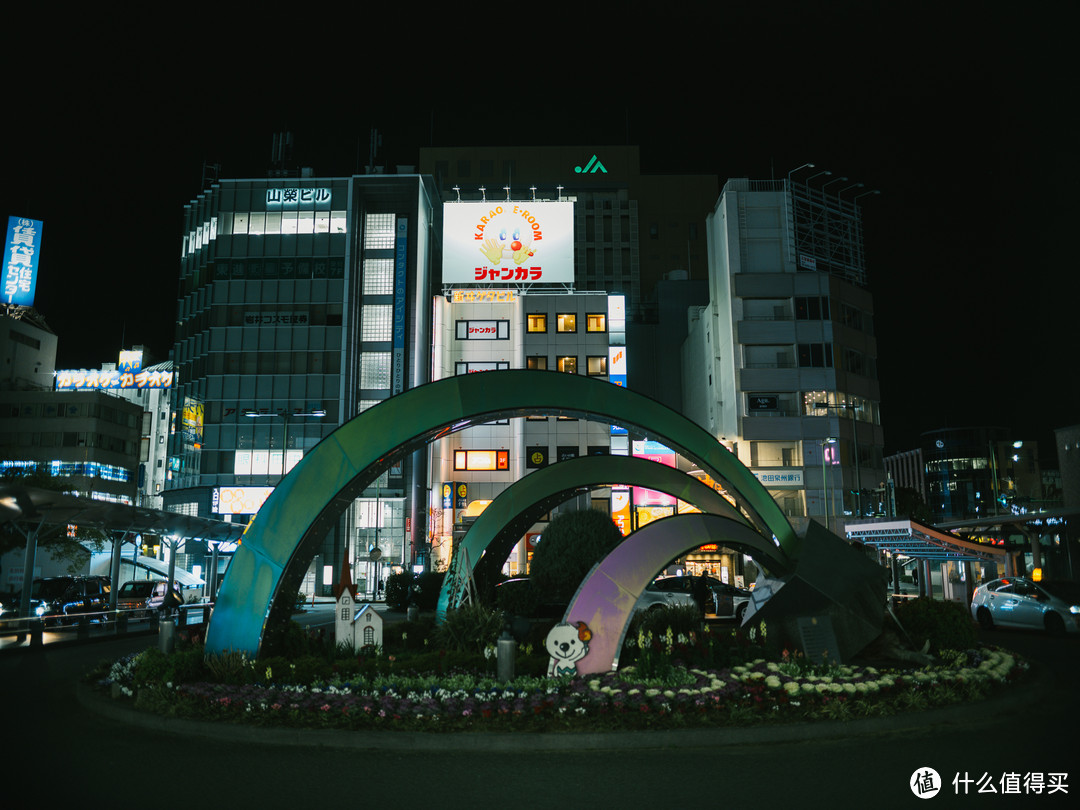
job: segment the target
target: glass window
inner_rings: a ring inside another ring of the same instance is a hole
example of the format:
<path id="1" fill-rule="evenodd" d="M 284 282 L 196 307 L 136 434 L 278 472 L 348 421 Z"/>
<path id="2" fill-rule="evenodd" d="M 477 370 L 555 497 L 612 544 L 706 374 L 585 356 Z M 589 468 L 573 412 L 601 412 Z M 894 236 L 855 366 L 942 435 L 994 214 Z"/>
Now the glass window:
<path id="1" fill-rule="evenodd" d="M 587 315 L 587 332 L 606 332 L 606 315 L 603 313 L 591 313 Z"/>
<path id="2" fill-rule="evenodd" d="M 547 370 L 547 356 L 531 356 L 526 358 L 526 368 L 534 370 Z"/>
<path id="3" fill-rule="evenodd" d="M 393 309 L 392 305 L 367 305 L 362 308 L 361 341 L 388 341 L 392 339 L 392 325 Z"/>
<path id="4" fill-rule="evenodd" d="M 561 356 L 557 358 L 557 371 L 575 374 L 577 373 L 577 356 Z"/>
<path id="5" fill-rule="evenodd" d="M 297 220 L 296 233 L 301 234 L 310 234 L 314 232 L 314 212 L 310 211 L 301 211 L 297 213 Z"/>
<path id="6" fill-rule="evenodd" d="M 367 214 L 365 221 L 364 245 L 366 249 L 392 249 L 395 245 L 395 214 Z"/>
<path id="7" fill-rule="evenodd" d="M 573 333 L 577 331 L 576 326 L 576 315 L 571 313 L 562 313 L 557 315 L 557 331 L 561 333 Z"/>
<path id="8" fill-rule="evenodd" d="M 364 352 L 361 357 L 360 389 L 384 389 L 390 387 L 390 378 L 391 356 L 390 352 Z"/>
<path id="9" fill-rule="evenodd" d="M 393 294 L 393 259 L 365 259 L 363 266 L 363 291 L 364 295 L 387 294 Z"/>
<path id="10" fill-rule="evenodd" d="M 248 233 L 252 235 L 262 235 L 265 231 L 265 221 L 266 217 L 265 213 L 257 212 L 253 212 L 249 214 L 249 220 Z"/>
<path id="11" fill-rule="evenodd" d="M 233 214 L 233 221 L 232 232 L 234 235 L 247 234 L 248 230 L 249 214 L 245 212 L 238 212 Z"/>
<path id="12" fill-rule="evenodd" d="M 530 333 L 546 333 L 547 329 L 546 314 L 527 314 L 527 331 Z"/>
<path id="13" fill-rule="evenodd" d="M 607 373 L 607 356 L 587 356 L 587 375 L 592 376 L 605 376 Z"/>

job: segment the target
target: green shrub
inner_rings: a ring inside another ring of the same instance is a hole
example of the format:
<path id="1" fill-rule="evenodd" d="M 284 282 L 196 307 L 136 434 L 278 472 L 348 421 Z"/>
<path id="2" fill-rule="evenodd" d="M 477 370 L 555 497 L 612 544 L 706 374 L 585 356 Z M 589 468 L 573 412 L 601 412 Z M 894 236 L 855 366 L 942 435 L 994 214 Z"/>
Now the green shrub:
<path id="1" fill-rule="evenodd" d="M 386 581 L 385 598 L 387 605 L 396 611 L 406 611 L 414 578 L 412 573 L 398 573 L 389 575 Z"/>
<path id="2" fill-rule="evenodd" d="M 151 684 L 183 683 L 204 679 L 211 676 L 205 663 L 203 647 L 192 646 L 185 649 L 179 649 L 167 655 L 156 648 L 150 648 L 140 655 L 134 671 L 134 683 L 140 685 Z"/>
<path id="3" fill-rule="evenodd" d="M 464 652 L 482 652 L 488 646 L 496 642 L 503 628 L 503 612 L 478 604 L 472 604 L 448 611 L 445 621 L 436 628 L 435 641 L 437 645 L 448 650 Z"/>
<path id="4" fill-rule="evenodd" d="M 420 610 L 430 611 L 436 608 L 445 573 L 441 572 L 427 572 L 419 575 L 408 573 L 394 574 L 388 577 L 386 584 L 386 603 L 394 610 L 405 611 L 411 602 L 415 602 Z"/>
<path id="5" fill-rule="evenodd" d="M 906 601 L 898 606 L 895 611 L 898 621 L 914 646 L 919 649 L 929 639 L 931 653 L 936 654 L 943 650 L 951 649 L 962 650 L 975 646 L 977 639 L 976 627 L 966 607 L 956 602 L 936 600 L 925 597 Z"/>
<path id="6" fill-rule="evenodd" d="M 594 566 L 623 540 L 623 536 L 609 516 L 596 510 L 565 512 L 556 516 L 545 529 L 532 559 L 530 578 L 533 588 L 541 601 L 568 603 L 583 580 Z"/>

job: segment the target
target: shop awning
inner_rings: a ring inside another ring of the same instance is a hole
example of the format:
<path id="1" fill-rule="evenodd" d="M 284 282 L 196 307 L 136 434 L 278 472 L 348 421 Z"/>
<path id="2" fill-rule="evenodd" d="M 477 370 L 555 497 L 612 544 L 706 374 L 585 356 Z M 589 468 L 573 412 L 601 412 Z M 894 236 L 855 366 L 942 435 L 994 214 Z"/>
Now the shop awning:
<path id="1" fill-rule="evenodd" d="M 885 552 L 924 560 L 943 561 L 970 561 L 1003 563 L 1007 554 L 1004 548 L 964 540 L 947 532 L 920 524 L 910 520 L 865 521 L 845 524 L 846 537 L 851 541 L 859 542 Z"/>

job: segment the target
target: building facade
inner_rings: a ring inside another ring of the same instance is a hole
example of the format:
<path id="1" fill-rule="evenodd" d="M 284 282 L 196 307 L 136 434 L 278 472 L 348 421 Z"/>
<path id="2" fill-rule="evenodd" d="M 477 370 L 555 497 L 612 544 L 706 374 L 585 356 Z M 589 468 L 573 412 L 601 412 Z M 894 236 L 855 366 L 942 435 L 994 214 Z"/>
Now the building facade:
<path id="1" fill-rule="evenodd" d="M 430 379 L 430 302 L 433 294 L 431 270 L 438 251 L 437 208 L 429 181 L 416 175 L 370 175 L 332 178 L 300 177 L 219 181 L 186 206 L 181 252 L 177 327 L 172 359 L 176 373 L 175 402 L 178 418 L 171 438 L 164 503 L 166 509 L 228 520 L 249 521 L 271 489 L 303 455 L 338 426 L 374 404 Z M 352 508 L 326 540 L 321 559 L 327 568 L 337 567 L 347 548 L 364 550 L 358 561 L 408 565 L 424 537 L 404 534 L 408 517 L 416 527 L 426 499 L 426 455 L 418 452 L 384 474 Z M 316 565 L 312 587 L 323 588 L 334 578 Z M 366 556 L 377 540 L 380 554 Z"/>
<path id="2" fill-rule="evenodd" d="M 629 320 L 639 319 L 652 304 L 655 284 L 671 271 L 682 271 L 689 278 L 705 278 L 707 267 L 704 219 L 716 197 L 719 183 L 714 175 L 658 175 L 642 173 L 637 146 L 573 146 L 569 147 L 434 147 L 420 149 L 420 172 L 432 175 L 443 200 L 522 200 L 539 195 L 574 201 L 574 288 L 579 291 L 594 291 L 623 295 Z"/>
<path id="3" fill-rule="evenodd" d="M 810 517 L 835 528 L 843 517 L 871 513 L 877 501 L 871 494 L 884 480 L 872 298 L 868 288 L 861 225 L 862 211 L 856 199 L 793 180 L 759 181 L 729 179 L 708 220 L 709 264 L 709 305 L 691 309 L 682 360 L 684 412 L 716 436 L 751 469 L 796 525 Z"/>

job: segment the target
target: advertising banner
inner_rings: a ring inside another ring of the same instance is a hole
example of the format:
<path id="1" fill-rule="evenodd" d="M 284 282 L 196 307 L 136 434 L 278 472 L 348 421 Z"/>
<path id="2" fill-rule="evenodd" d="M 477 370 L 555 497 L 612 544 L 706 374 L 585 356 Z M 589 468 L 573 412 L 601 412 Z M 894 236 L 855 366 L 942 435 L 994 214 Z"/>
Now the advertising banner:
<path id="1" fill-rule="evenodd" d="M 444 252 L 442 280 L 444 284 L 475 283 L 572 283 L 574 279 L 573 244 L 574 246 L 573 202 L 504 202 L 499 203 L 483 202 L 453 202 L 444 204 Z"/>
<path id="2" fill-rule="evenodd" d="M 3 285 L 0 289 L 0 300 L 7 304 L 22 306 L 32 306 L 34 301 L 38 260 L 41 248 L 42 221 L 12 216 L 9 219 L 5 245 Z"/>

